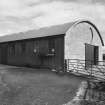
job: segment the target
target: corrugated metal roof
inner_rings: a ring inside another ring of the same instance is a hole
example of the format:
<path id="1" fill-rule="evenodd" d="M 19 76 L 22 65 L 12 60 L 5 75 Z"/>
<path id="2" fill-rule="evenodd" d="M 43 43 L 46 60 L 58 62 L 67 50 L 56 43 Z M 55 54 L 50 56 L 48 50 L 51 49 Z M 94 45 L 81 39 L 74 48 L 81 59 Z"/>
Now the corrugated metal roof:
<path id="1" fill-rule="evenodd" d="M 17 40 L 21 40 L 33 38 L 44 37 L 48 36 L 52 36 L 56 35 L 65 34 L 66 32 L 75 22 L 69 22 L 71 23 L 67 23 L 54 26 L 47 27 L 41 28 L 37 30 L 31 30 L 26 32 L 22 32 L 13 34 L 7 35 L 0 37 L 0 42 L 5 42 Z"/>

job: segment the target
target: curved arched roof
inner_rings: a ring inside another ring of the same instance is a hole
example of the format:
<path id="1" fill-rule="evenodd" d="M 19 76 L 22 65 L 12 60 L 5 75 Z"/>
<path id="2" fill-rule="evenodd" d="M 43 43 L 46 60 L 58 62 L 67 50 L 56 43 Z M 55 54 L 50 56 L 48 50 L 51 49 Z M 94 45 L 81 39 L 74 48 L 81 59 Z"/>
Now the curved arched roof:
<path id="1" fill-rule="evenodd" d="M 82 23 L 87 23 L 91 25 L 96 31 L 98 34 L 102 44 L 104 47 L 104 43 L 100 33 L 96 26 L 94 24 L 87 20 L 78 20 L 78 21 L 66 23 L 64 24 L 56 25 L 48 27 L 41 28 L 37 30 L 31 30 L 26 32 L 22 32 L 9 35 L 7 35 L 0 37 L 0 42 L 6 42 L 18 40 L 22 40 L 26 39 L 37 38 L 50 36 L 59 35 L 65 34 L 68 30 L 74 26 L 79 24 Z"/>
<path id="2" fill-rule="evenodd" d="M 87 23 L 87 24 L 90 24 L 95 29 L 98 35 L 98 34 L 101 41 L 102 46 L 104 46 L 104 41 L 103 41 L 102 37 L 98 29 L 95 24 L 93 24 L 93 23 L 87 20 L 79 20 L 74 23 L 72 26 L 72 27 L 70 27 L 70 30 L 71 28 L 77 25 L 82 23 Z M 90 28 L 91 31 L 91 28 Z M 92 35 L 93 35 L 93 34 Z M 93 37 L 93 36 L 92 36 Z"/>

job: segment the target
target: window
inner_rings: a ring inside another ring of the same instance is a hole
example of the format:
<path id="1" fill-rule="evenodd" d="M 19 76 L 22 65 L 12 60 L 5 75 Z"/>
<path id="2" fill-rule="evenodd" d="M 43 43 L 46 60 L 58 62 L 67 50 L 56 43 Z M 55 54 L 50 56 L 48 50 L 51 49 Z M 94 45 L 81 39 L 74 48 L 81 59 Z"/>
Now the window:
<path id="1" fill-rule="evenodd" d="M 55 40 L 53 39 L 49 39 L 48 46 L 48 50 L 49 54 L 54 54 L 55 52 Z"/>
<path id="2" fill-rule="evenodd" d="M 14 43 L 10 43 L 9 54 L 9 55 L 13 55 L 11 56 L 15 55 L 15 44 Z"/>
<path id="3" fill-rule="evenodd" d="M 39 41 L 37 40 L 33 42 L 34 46 L 34 53 L 37 53 L 35 54 L 39 53 Z"/>

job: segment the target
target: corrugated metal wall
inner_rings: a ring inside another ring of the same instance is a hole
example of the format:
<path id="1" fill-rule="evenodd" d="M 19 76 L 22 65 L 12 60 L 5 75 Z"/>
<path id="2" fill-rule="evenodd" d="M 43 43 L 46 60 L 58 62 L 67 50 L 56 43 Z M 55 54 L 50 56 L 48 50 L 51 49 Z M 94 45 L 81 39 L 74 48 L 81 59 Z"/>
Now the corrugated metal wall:
<path id="1" fill-rule="evenodd" d="M 0 57 L 1 55 L 0 60 L 1 58 L 0 63 L 15 65 L 24 66 L 40 67 L 38 68 L 43 67 L 50 68 L 55 69 L 53 68 L 58 69 L 63 69 L 64 63 L 64 35 L 58 35 L 60 36 L 49 37 L 34 39 L 30 39 L 21 41 L 20 39 L 20 41 L 8 42 L 6 44 L 4 43 L 5 44 L 0 44 L 1 48 L 0 46 Z M 55 42 L 50 42 L 52 40 Z M 48 45 L 50 44 L 55 44 L 53 45 Z"/>

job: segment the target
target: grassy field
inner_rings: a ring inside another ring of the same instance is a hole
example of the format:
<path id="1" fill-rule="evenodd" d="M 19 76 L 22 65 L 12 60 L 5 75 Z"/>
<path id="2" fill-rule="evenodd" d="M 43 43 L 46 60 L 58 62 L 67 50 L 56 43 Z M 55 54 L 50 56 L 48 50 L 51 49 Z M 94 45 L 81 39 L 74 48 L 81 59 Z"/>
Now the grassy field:
<path id="1" fill-rule="evenodd" d="M 76 77 L 72 75 L 58 75 L 54 73 L 42 70 L 40 71 L 33 70 L 28 68 L 29 69 L 21 68 L 11 68 L 5 67 L 7 68 L 0 68 L 0 105 L 61 105 L 66 103 L 70 101 L 74 97 L 79 86 L 82 80 L 82 78 Z"/>

